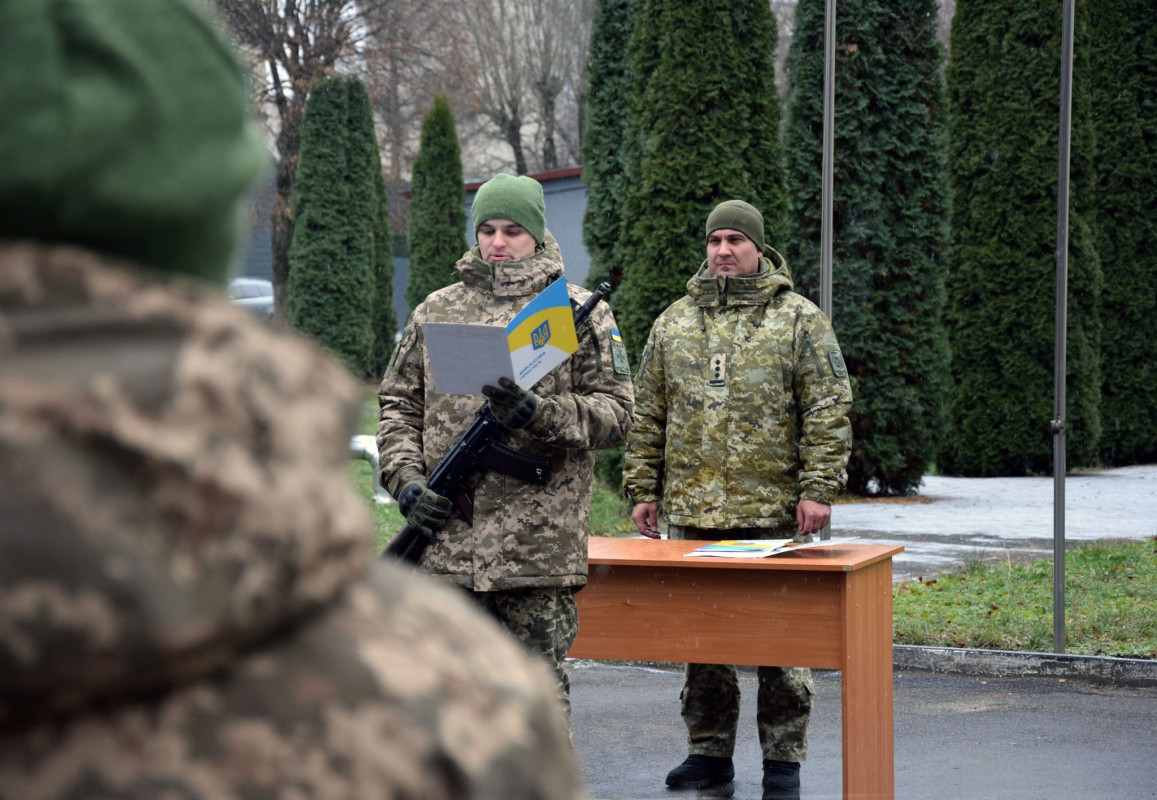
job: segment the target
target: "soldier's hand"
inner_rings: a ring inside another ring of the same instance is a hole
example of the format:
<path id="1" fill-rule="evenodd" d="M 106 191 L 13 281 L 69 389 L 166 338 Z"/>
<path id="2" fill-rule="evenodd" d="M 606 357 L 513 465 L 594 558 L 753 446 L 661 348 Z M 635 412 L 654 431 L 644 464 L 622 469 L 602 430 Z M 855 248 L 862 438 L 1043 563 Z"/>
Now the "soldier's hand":
<path id="1" fill-rule="evenodd" d="M 658 502 L 642 502 L 635 505 L 631 514 L 631 519 L 635 523 L 640 534 L 648 538 L 657 539 L 662 537 L 657 527 L 657 516 Z"/>
<path id="2" fill-rule="evenodd" d="M 429 489 L 425 477 L 418 477 L 407 483 L 403 488 L 398 499 L 399 510 L 411 527 L 417 532 L 430 538 L 434 532 L 444 527 L 452 512 L 452 504 L 450 500 Z"/>
<path id="3" fill-rule="evenodd" d="M 490 409 L 495 418 L 505 427 L 514 430 L 525 428 L 538 416 L 540 409 L 540 399 L 534 392 L 523 389 L 508 378 L 499 378 L 499 387 L 488 385 L 483 387 L 482 392 L 487 398 Z"/>
<path id="4" fill-rule="evenodd" d="M 801 499 L 797 507 L 797 522 L 799 535 L 803 536 L 818 532 L 830 522 L 831 512 L 830 505 L 816 501 Z"/>

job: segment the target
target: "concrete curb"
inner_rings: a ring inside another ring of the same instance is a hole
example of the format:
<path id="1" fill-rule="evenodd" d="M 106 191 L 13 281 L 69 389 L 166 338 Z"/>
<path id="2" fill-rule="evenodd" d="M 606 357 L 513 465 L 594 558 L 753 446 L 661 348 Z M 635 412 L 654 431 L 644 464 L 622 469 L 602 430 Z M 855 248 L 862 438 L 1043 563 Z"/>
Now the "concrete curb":
<path id="1" fill-rule="evenodd" d="M 893 670 L 925 672 L 937 674 L 982 677 L 1052 677 L 1081 680 L 1118 686 L 1157 687 L 1157 660 L 1135 659 L 1064 654 L 900 645 L 893 645 Z M 682 671 L 684 664 L 668 662 L 606 661 L 570 659 L 570 663 L 580 667 L 609 666 L 658 669 L 668 671 Z M 745 672 L 755 667 L 740 667 Z"/>
<path id="2" fill-rule="evenodd" d="M 1151 660 L 1048 653 L 898 645 L 893 645 L 893 669 L 922 671 L 943 674 L 1002 677 L 1057 677 L 1082 679 L 1094 682 L 1120 685 L 1157 686 L 1157 661 Z"/>

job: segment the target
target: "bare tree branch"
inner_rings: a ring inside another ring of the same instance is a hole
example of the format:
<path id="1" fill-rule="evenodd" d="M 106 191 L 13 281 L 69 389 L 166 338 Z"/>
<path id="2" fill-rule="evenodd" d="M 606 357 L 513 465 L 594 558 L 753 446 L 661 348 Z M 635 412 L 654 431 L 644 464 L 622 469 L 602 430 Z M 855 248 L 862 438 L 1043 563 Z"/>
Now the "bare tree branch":
<path id="1" fill-rule="evenodd" d="M 267 119 L 276 144 L 276 199 L 271 216 L 273 260 L 272 264 L 276 319 L 284 323 L 289 270 L 288 251 L 293 232 L 293 185 L 300 145 L 299 128 L 310 88 L 334 70 L 343 57 L 354 56 L 365 29 L 361 22 L 361 16 L 380 2 L 357 3 L 353 0 L 212 0 L 244 51 L 260 70 L 254 77 L 254 86 L 261 87 L 258 98 L 259 108 L 272 109 Z"/>

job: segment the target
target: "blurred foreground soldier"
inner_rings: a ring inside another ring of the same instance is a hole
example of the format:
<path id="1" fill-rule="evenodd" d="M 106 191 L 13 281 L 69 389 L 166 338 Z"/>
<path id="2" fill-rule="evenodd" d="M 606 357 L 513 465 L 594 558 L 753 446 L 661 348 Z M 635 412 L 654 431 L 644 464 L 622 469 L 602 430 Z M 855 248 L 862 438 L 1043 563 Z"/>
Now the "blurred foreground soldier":
<path id="1" fill-rule="evenodd" d="M 500 174 L 478 189 L 471 209 L 478 243 L 455 264 L 462 281 L 431 294 L 414 311 L 379 389 L 380 419 L 377 433 L 382 483 L 397 499 L 409 523 L 433 536 L 419 563 L 422 570 L 465 588 L 530 649 L 544 656 L 554 669 L 563 705 L 569 710 L 569 682 L 562 664 L 579 629 L 574 591 L 586 584 L 589 514 L 595 450 L 616 445 L 628 432 L 633 406 L 633 392 L 624 348 L 609 307 L 601 302 L 578 330 L 578 350 L 531 389 L 510 382 L 482 388 L 486 396 L 436 393 L 422 328 L 424 322 L 450 322 L 507 325 L 534 297 L 565 273 L 557 243 L 545 228 L 543 188 L 533 179 Z M 472 421 L 484 400 L 507 431 L 501 443 L 524 454 L 549 459 L 549 479 L 535 484 L 492 468 L 481 473 L 472 489 L 473 525 L 451 510 L 451 503 L 428 488 L 426 478 Z M 571 284 L 570 298 L 582 304 L 591 293 Z"/>
<path id="2" fill-rule="evenodd" d="M 340 365 L 296 337 L 280 335 L 185 276 L 220 281 L 235 240 L 241 198 L 264 169 L 265 153 L 246 121 L 246 94 L 240 71 L 200 12 L 181 0 L 25 0 L 0 4 L 0 540 L 0 796 L 3 800 L 324 798 L 328 800 L 582 797 L 550 673 L 466 599 L 409 571 L 373 560 L 365 505 L 347 484 L 348 437 L 362 391 Z"/>
<path id="3" fill-rule="evenodd" d="M 625 453 L 624 486 L 633 505 L 632 518 L 641 534 L 657 538 L 659 503 L 671 538 L 699 540 L 781 538 L 809 539 L 830 521 L 830 503 L 844 488 L 851 443 L 851 390 L 832 325 L 817 307 L 795 292 L 784 258 L 765 244 L 762 214 L 742 200 L 718 204 L 706 220 L 707 259 L 687 285 L 687 296 L 673 303 L 655 322 L 638 368 L 635 422 Z M 681 711 L 688 730 L 689 757 L 665 780 L 671 788 L 705 788 L 734 780 L 733 755 L 739 711 L 739 692 L 735 666 L 687 664 Z M 764 762 L 763 797 L 767 800 L 799 798 L 799 763 L 805 759 L 813 691 L 809 670 L 769 666 L 758 668 L 757 725 Z"/>

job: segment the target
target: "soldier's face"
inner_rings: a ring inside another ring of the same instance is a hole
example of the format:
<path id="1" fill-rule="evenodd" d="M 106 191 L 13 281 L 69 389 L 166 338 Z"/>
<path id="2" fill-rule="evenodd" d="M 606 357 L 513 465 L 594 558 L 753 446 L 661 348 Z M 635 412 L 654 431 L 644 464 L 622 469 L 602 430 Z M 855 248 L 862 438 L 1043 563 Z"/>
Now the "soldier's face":
<path id="1" fill-rule="evenodd" d="M 707 236 L 707 260 L 710 273 L 714 275 L 743 275 L 755 273 L 759 267 L 760 252 L 754 242 L 741 232 L 731 229 L 718 229 Z"/>
<path id="2" fill-rule="evenodd" d="M 479 226 L 477 233 L 478 244 L 483 259 L 494 262 L 524 258 L 534 253 L 536 246 L 536 241 L 531 233 L 514 221 L 506 219 L 488 219 Z"/>

